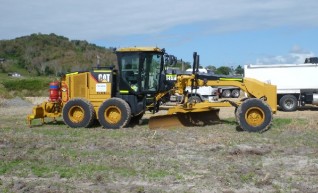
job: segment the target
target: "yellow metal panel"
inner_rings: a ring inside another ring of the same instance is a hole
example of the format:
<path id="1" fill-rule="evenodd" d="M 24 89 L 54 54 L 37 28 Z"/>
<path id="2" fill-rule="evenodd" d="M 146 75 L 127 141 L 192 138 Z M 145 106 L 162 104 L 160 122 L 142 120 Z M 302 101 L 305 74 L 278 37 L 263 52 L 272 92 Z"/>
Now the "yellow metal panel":
<path id="1" fill-rule="evenodd" d="M 78 72 L 72 72 L 74 73 L 70 73 L 66 74 L 66 76 L 75 75 L 73 74 L 78 74 Z"/>
<path id="2" fill-rule="evenodd" d="M 97 82 L 94 78 L 90 76 L 89 81 L 89 98 L 93 98 L 97 99 L 98 98 L 103 99 L 107 99 L 111 97 L 112 85 L 112 83 L 110 82 Z"/>
<path id="3" fill-rule="evenodd" d="M 70 98 L 80 97 L 83 98 L 87 98 L 87 92 L 88 88 L 87 87 L 87 73 L 82 73 L 78 74 L 75 74 L 71 76 L 70 77 L 69 92 L 70 90 Z"/>

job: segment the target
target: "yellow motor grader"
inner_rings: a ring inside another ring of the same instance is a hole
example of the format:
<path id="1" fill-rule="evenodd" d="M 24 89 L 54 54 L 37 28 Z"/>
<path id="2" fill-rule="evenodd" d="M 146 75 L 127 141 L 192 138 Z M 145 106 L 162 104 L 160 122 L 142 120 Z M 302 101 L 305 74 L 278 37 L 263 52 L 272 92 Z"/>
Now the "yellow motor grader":
<path id="1" fill-rule="evenodd" d="M 164 49 L 153 47 L 130 47 L 118 49 L 116 52 L 118 63 L 117 67 L 102 67 L 96 68 L 91 71 L 70 73 L 62 76 L 60 82 L 52 82 L 50 85 L 50 95 L 49 100 L 33 108 L 33 113 L 27 116 L 30 127 L 33 119 L 42 119 L 43 124 L 46 117 L 55 118 L 62 116 L 65 124 L 72 128 L 81 127 L 90 127 L 96 119 L 104 128 L 111 129 L 118 129 L 126 126 L 131 122 L 140 121 L 146 110 L 150 110 L 154 113 L 159 111 L 160 101 L 167 93 L 178 93 L 184 95 L 184 100 L 176 106 L 169 109 L 167 115 L 151 116 L 149 122 L 149 128 L 160 128 L 186 126 L 201 126 L 215 123 L 219 119 L 218 115 L 219 109 L 216 107 L 236 107 L 235 113 L 238 124 L 242 129 L 251 132 L 260 132 L 268 129 L 272 121 L 272 114 L 277 111 L 276 87 L 253 79 L 243 78 L 234 78 L 204 75 L 197 73 L 197 69 L 199 65 L 199 56 L 194 52 L 193 74 L 178 75 L 175 84 L 169 84 L 165 79 L 165 66 L 176 60 L 173 56 L 167 54 Z M 188 94 L 185 88 L 189 86 L 194 89 L 201 86 L 235 86 L 246 92 L 249 98 L 236 102 L 228 100 L 216 102 L 202 102 L 188 101 Z"/>

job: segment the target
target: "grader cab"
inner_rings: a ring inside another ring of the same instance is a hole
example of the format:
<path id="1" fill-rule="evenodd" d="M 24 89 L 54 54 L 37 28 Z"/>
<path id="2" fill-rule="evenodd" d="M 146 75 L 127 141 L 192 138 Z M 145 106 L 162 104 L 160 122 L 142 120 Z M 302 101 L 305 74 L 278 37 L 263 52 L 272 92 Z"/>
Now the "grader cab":
<path id="1" fill-rule="evenodd" d="M 276 113 L 276 87 L 272 85 L 266 84 L 253 79 L 225 79 L 221 77 L 207 76 L 200 76 L 194 72 L 190 75 L 179 75 L 174 85 L 168 84 L 165 79 L 165 65 L 174 61 L 174 57 L 166 54 L 164 49 L 152 47 L 134 47 L 130 48 L 124 48 L 117 50 L 118 65 L 116 68 L 108 67 L 97 68 L 87 72 L 76 72 L 68 74 L 62 77 L 60 82 L 51 83 L 50 88 L 50 100 L 33 108 L 33 113 L 27 117 L 30 125 L 33 119 L 41 118 L 44 122 L 44 117 L 49 117 L 54 118 L 62 116 L 64 123 L 71 127 L 90 127 L 96 119 L 105 128 L 115 129 L 125 127 L 131 122 L 135 122 L 141 119 L 146 110 L 150 110 L 154 113 L 159 110 L 160 99 L 169 92 L 176 92 L 180 94 L 185 95 L 183 103 L 169 109 L 167 115 L 159 116 L 152 116 L 149 121 L 149 128 L 160 128 L 199 125 L 201 126 L 213 123 L 218 117 L 218 107 L 223 107 L 236 106 L 236 115 L 239 126 L 248 131 L 257 132 L 266 130 L 271 123 L 272 117 L 272 113 Z M 250 99 L 238 102 L 228 101 L 195 103 L 187 101 L 187 94 L 185 90 L 187 86 L 195 87 L 204 86 L 236 86 L 240 88 L 249 95 Z M 198 59 L 198 55 L 194 53 L 194 70 L 199 64 Z"/>

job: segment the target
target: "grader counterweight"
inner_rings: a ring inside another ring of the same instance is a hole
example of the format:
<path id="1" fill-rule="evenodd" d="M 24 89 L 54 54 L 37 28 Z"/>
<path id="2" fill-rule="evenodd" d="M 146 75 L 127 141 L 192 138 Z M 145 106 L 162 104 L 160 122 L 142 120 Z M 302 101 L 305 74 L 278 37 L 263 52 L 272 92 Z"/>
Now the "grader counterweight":
<path id="1" fill-rule="evenodd" d="M 158 111 L 161 99 L 167 92 L 174 92 L 184 95 L 185 100 L 180 104 L 168 110 L 167 115 L 159 116 L 152 116 L 149 121 L 149 128 L 160 128 L 199 125 L 200 126 L 212 124 L 219 120 L 217 107 L 223 107 L 236 106 L 236 115 L 239 126 L 248 131 L 253 132 L 265 131 L 270 125 L 272 118 L 272 113 L 276 113 L 276 87 L 253 79 L 234 79 L 226 77 L 206 76 L 200 75 L 195 72 L 195 68 L 199 65 L 198 56 L 194 53 L 194 69 L 192 75 L 182 75 L 177 77 L 177 82 L 173 85 L 167 84 L 165 77 L 165 66 L 170 63 L 174 62 L 175 58 L 167 54 L 164 49 L 160 49 L 155 47 L 134 47 L 130 48 L 122 48 L 117 51 L 118 66 L 114 68 L 101 68 L 86 72 L 74 72 L 63 76 L 54 93 L 59 93 L 58 96 L 50 97 L 50 100 L 39 105 L 33 108 L 33 113 L 27 117 L 30 125 L 33 119 L 41 118 L 44 122 L 44 117 L 49 117 L 54 118 L 62 116 L 64 123 L 71 127 L 90 127 L 96 119 L 105 128 L 115 129 L 124 127 L 133 122 L 138 122 L 142 117 L 146 110 L 150 110 L 154 113 Z M 235 86 L 240 88 L 248 94 L 250 98 L 240 102 L 224 101 L 210 103 L 206 102 L 198 103 L 192 102 L 187 100 L 187 93 L 184 89 L 188 86 L 194 87 L 205 86 Z"/>

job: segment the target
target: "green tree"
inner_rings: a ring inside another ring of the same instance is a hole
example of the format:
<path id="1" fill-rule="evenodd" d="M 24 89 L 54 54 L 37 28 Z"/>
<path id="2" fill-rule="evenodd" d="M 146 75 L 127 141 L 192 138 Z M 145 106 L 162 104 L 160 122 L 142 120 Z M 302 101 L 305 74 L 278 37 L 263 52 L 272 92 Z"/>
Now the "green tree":
<path id="1" fill-rule="evenodd" d="M 217 68 L 215 72 L 215 74 L 229 75 L 231 71 L 231 68 L 230 67 L 222 66 L 218 68 Z"/>
<path id="2" fill-rule="evenodd" d="M 182 64 L 184 69 L 185 70 L 192 67 L 190 63 L 188 62 L 186 62 L 181 59 L 182 60 L 177 60 L 176 64 L 173 66 L 170 67 L 176 67 L 181 70 L 182 68 Z"/>
<path id="3" fill-rule="evenodd" d="M 235 73 L 240 75 L 244 74 L 244 67 L 243 69 L 241 65 L 238 65 L 236 69 L 235 68 Z"/>
<path id="4" fill-rule="evenodd" d="M 48 66 L 46 66 L 44 72 L 44 73 L 46 76 L 54 74 L 54 71 Z"/>
<path id="5" fill-rule="evenodd" d="M 95 65 L 96 57 L 99 56 L 101 66 L 106 66 L 116 64 L 116 56 L 113 52 L 113 50 L 91 44 L 86 41 L 80 40 L 69 40 L 68 38 L 51 33 L 50 35 L 38 33 L 13 39 L 14 40 L 0 40 L 0 58 L 5 58 L 8 60 L 12 61 L 10 67 L 14 69 L 18 72 L 25 71 L 35 75 L 56 74 L 61 73 L 61 69 L 67 69 L 71 66 L 77 66 L 86 69 L 90 66 Z M 7 71 L 8 69 L 2 64 L 0 71 Z M 57 66 L 52 67 L 52 63 Z M 45 67 L 49 65 L 49 69 Z"/>
<path id="6" fill-rule="evenodd" d="M 207 67 L 206 65 L 206 69 L 210 71 L 215 72 L 217 68 L 216 67 L 212 65 L 208 65 Z"/>
<path id="7" fill-rule="evenodd" d="M 209 65 L 205 67 L 207 68 L 206 69 L 212 70 L 216 70 L 217 68 L 213 65 Z"/>

